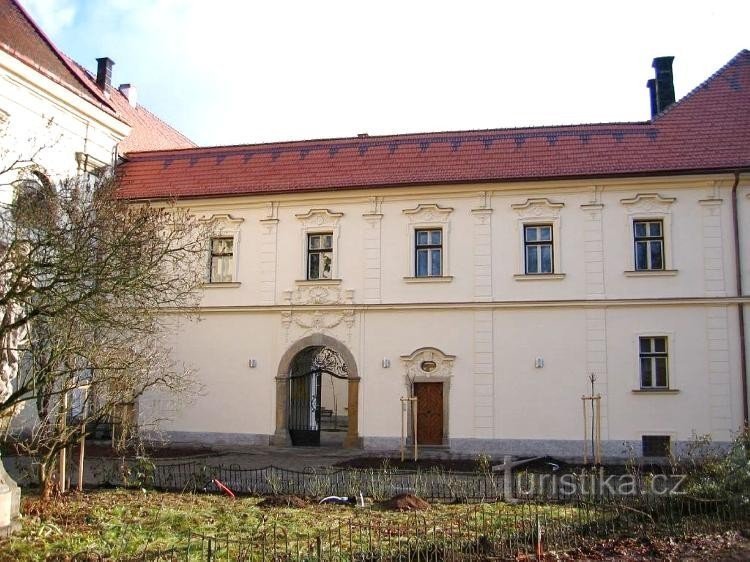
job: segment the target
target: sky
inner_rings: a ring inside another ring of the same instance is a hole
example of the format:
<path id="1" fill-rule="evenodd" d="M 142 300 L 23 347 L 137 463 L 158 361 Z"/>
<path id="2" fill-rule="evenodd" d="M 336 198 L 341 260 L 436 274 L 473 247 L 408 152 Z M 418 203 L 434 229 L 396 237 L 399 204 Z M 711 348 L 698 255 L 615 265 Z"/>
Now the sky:
<path id="1" fill-rule="evenodd" d="M 681 98 L 745 48 L 750 48 L 750 2 L 739 0 L 502 1 L 340 0 L 19 0 L 58 48 L 94 72 L 98 56 L 114 59 L 113 82 L 135 84 L 139 102 L 202 146 L 383 134 L 601 122 L 640 121 L 650 118 L 647 80 L 653 76 L 652 58 L 673 55 L 676 96 Z"/>

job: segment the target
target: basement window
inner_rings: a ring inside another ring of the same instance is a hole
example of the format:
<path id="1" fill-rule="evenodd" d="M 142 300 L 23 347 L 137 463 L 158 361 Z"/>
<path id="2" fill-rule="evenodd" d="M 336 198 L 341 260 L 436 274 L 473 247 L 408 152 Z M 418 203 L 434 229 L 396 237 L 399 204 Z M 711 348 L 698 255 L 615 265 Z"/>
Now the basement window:
<path id="1" fill-rule="evenodd" d="M 671 448 L 671 438 L 667 435 L 642 435 L 642 453 L 644 457 L 666 457 L 669 455 Z"/>

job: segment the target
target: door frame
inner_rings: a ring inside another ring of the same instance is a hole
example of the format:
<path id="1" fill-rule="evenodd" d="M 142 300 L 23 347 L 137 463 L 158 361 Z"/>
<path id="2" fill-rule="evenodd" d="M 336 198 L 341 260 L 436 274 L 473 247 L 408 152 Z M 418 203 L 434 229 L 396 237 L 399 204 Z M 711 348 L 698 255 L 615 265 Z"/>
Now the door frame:
<path id="1" fill-rule="evenodd" d="M 406 396 L 413 397 L 414 393 L 413 384 L 427 382 L 443 383 L 443 446 L 450 446 L 450 394 L 455 356 L 446 354 L 436 347 L 423 347 L 415 350 L 411 354 L 400 356 L 404 370 L 404 379 Z M 414 443 L 414 434 L 410 414 L 407 425 L 407 438 L 410 443 Z"/>
<path id="2" fill-rule="evenodd" d="M 442 381 L 433 381 L 426 382 L 422 381 L 414 381 L 414 396 L 418 397 L 417 385 L 439 385 L 439 389 L 441 402 L 439 406 L 440 412 L 439 410 L 441 425 L 439 429 L 441 438 L 440 443 L 429 443 L 421 442 L 422 445 L 427 446 L 438 446 L 445 445 L 445 424 L 444 420 L 445 412 L 445 402 L 444 398 L 445 386 Z M 424 423 L 420 422 L 417 428 L 417 433 L 423 432 Z M 421 409 L 420 402 L 417 401 L 418 414 L 417 415 L 417 420 L 419 420 L 419 410 Z"/>
<path id="3" fill-rule="evenodd" d="M 442 383 L 442 398 L 443 402 L 442 407 L 442 419 L 443 423 L 442 432 L 442 446 L 449 446 L 449 406 L 450 402 L 449 398 L 450 394 L 451 380 L 449 376 L 424 376 L 408 377 L 407 375 L 405 382 L 407 396 L 413 397 L 415 394 L 413 384 L 420 383 Z M 407 441 L 412 444 L 414 443 L 414 433 L 411 415 L 409 413 L 407 427 Z M 438 446 L 433 444 L 424 446 Z"/>

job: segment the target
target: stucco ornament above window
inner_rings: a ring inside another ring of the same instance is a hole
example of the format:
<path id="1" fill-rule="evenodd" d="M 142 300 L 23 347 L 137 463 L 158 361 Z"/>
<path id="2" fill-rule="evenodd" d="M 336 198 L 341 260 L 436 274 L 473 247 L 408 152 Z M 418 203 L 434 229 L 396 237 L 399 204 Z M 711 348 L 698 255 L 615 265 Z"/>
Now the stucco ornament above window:
<path id="1" fill-rule="evenodd" d="M 448 217 L 452 212 L 454 208 L 446 207 L 441 207 L 436 204 L 420 204 L 412 209 L 404 209 L 402 212 L 409 217 L 409 221 L 412 223 L 444 223 L 448 221 Z"/>
<path id="2" fill-rule="evenodd" d="M 409 355 L 401 356 L 401 360 L 404 366 L 406 372 L 406 376 L 412 379 L 422 377 L 448 377 L 452 376 L 453 365 L 455 360 L 455 356 L 444 354 L 441 350 L 431 347 L 425 347 L 416 350 Z"/>
<path id="3" fill-rule="evenodd" d="M 208 217 L 199 218 L 200 222 L 208 226 L 211 231 L 218 234 L 226 232 L 236 232 L 244 221 L 244 218 L 235 218 L 228 214 L 215 214 Z"/>
<path id="4" fill-rule="evenodd" d="M 292 291 L 284 291 L 284 302 L 288 305 L 323 305 L 346 304 L 352 304 L 353 300 L 354 290 L 348 289 L 343 289 L 337 286 L 318 285 L 314 286 L 301 286 Z"/>
<path id="5" fill-rule="evenodd" d="M 328 209 L 314 208 L 305 213 L 297 214 L 295 215 L 305 227 L 333 227 L 337 226 L 340 219 L 344 214 L 340 212 L 332 212 Z"/>
<path id="6" fill-rule="evenodd" d="M 670 205 L 677 200 L 673 197 L 664 197 L 656 193 L 640 193 L 631 198 L 625 198 L 620 200 L 621 204 L 625 205 L 630 207 L 632 212 L 659 212 L 664 213 L 668 212 Z"/>
<path id="7" fill-rule="evenodd" d="M 510 205 L 518 214 L 521 219 L 532 218 L 559 218 L 560 210 L 565 205 L 562 203 L 553 202 L 546 198 L 529 198 L 524 202 Z"/>

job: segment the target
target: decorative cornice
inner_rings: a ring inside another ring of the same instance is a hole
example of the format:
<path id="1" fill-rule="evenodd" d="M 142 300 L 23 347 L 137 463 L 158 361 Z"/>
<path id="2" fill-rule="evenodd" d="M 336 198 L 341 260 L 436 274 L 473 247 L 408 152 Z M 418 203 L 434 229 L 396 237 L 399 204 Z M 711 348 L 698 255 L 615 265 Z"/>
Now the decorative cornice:
<path id="1" fill-rule="evenodd" d="M 581 299 L 559 300 L 497 301 L 475 301 L 432 303 L 355 303 L 333 304 L 328 305 L 316 304 L 305 305 L 292 303 L 275 305 L 236 305 L 187 307 L 180 309 L 166 307 L 160 310 L 166 313 L 186 314 L 203 313 L 242 313 L 260 311 L 268 312 L 298 310 L 352 310 L 365 312 L 371 310 L 477 310 L 549 308 L 591 308 L 600 309 L 614 307 L 626 307 L 643 306 L 647 307 L 668 306 L 725 306 L 743 304 L 750 304 L 750 295 L 738 297 L 666 297 L 623 299 Z"/>

